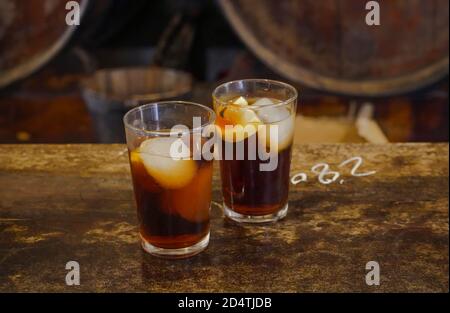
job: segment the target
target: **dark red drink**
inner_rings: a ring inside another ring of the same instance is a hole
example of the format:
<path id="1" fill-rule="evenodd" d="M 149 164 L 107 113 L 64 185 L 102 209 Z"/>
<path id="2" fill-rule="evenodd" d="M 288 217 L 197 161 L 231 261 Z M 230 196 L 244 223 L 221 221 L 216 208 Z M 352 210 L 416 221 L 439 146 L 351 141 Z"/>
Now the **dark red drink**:
<path id="1" fill-rule="evenodd" d="M 274 221 L 283 217 L 287 213 L 290 178 L 290 167 L 295 119 L 295 102 L 284 103 L 282 99 L 275 98 L 276 94 L 271 97 L 252 97 L 234 96 L 228 99 L 224 96 L 219 102 L 215 97 L 216 123 L 219 130 L 221 141 L 220 165 L 225 214 L 232 219 L 241 222 L 263 222 Z M 260 151 L 268 152 L 277 165 L 269 170 L 264 170 L 262 165 L 267 165 L 272 161 L 260 158 Z M 227 152 L 231 147 L 232 157 Z M 250 156 L 253 148 L 255 151 L 253 157 Z"/>
<path id="2" fill-rule="evenodd" d="M 169 249 L 185 248 L 197 243 L 209 233 L 209 215 L 211 195 L 212 161 L 192 161 L 195 168 L 193 176 L 185 185 L 175 186 L 163 185 L 153 178 L 146 168 L 137 150 L 130 153 L 131 168 L 141 237 L 146 241 L 157 247 Z"/>

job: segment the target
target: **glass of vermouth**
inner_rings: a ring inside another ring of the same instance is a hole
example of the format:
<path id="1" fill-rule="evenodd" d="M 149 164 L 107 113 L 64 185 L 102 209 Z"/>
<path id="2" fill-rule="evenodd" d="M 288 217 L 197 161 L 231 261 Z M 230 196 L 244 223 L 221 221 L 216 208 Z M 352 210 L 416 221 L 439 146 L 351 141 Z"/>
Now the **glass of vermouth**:
<path id="1" fill-rule="evenodd" d="M 273 222 L 283 218 L 287 214 L 292 146 L 294 137 L 295 120 L 297 101 L 297 92 L 295 88 L 285 83 L 262 79 L 250 79 L 227 82 L 217 87 L 213 93 L 214 108 L 217 117 L 216 122 L 220 139 L 219 152 L 224 212 L 227 217 L 238 222 L 258 223 L 263 222 Z"/>
<path id="2" fill-rule="evenodd" d="M 126 135 L 139 227 L 139 232 L 143 249 L 153 255 L 170 258 L 180 258 L 194 255 L 205 249 L 209 243 L 210 225 L 210 214 L 212 179 L 212 158 L 205 159 L 201 153 L 194 154 L 194 150 L 199 151 L 213 133 L 203 136 L 206 127 L 214 126 L 215 116 L 214 111 L 200 104 L 178 101 L 167 101 L 140 106 L 129 111 L 124 117 Z"/>

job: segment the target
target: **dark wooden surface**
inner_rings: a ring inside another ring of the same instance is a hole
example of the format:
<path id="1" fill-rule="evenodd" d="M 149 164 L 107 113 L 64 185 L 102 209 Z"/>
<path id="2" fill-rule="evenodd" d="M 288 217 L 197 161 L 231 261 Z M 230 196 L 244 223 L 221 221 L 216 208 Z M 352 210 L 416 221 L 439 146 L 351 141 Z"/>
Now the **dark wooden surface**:
<path id="1" fill-rule="evenodd" d="M 311 145 L 295 146 L 292 173 L 305 172 L 309 174 L 308 182 L 290 186 L 290 211 L 284 220 L 274 225 L 258 226 L 242 226 L 223 219 L 219 204 L 221 198 L 220 185 L 217 169 L 214 176 L 211 241 L 206 251 L 190 259 L 173 261 L 157 259 L 142 252 L 138 242 L 134 204 L 125 147 L 121 145 L 0 145 L 0 291 L 97 291 L 101 292 L 124 291 L 243 291 L 263 292 L 334 291 L 398 292 L 448 291 L 448 144 L 400 144 L 396 145 Z M 351 177 L 348 168 L 340 170 L 345 182 L 321 185 L 309 170 L 315 163 L 328 162 L 334 170 L 340 162 L 352 156 L 361 156 L 365 161 L 359 171 L 377 170 L 375 175 L 364 177 Z M 81 267 L 81 285 L 76 287 L 65 286 L 65 263 L 71 260 L 78 261 Z M 370 287 L 365 284 L 365 264 L 372 260 L 379 262 L 381 269 L 381 285 Z"/>

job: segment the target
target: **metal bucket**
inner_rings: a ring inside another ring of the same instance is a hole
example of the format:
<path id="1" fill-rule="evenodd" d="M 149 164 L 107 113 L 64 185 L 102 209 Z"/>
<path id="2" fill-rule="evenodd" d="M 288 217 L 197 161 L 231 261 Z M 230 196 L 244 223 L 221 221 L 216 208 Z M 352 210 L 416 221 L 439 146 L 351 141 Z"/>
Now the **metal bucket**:
<path id="1" fill-rule="evenodd" d="M 147 103 L 164 100 L 176 100 L 182 98 L 188 97 L 192 89 L 192 75 L 181 71 L 159 67 L 133 67 L 131 68 L 123 68 L 105 69 L 97 71 L 91 76 L 82 81 L 82 94 L 93 119 L 97 136 L 97 140 L 102 143 L 110 143 L 125 142 L 125 137 L 122 122 L 123 115 L 131 108 L 137 106 Z"/>

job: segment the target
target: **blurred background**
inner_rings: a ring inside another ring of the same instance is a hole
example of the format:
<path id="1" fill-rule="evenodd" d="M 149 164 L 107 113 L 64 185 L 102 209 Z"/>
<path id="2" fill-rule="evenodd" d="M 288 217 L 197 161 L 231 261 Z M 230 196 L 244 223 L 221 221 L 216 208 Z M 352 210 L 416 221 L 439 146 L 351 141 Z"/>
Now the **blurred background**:
<path id="1" fill-rule="evenodd" d="M 296 142 L 304 143 L 359 142 L 449 142 L 448 75 L 449 0 L 380 0 L 381 26 L 367 26 L 365 0 L 151 0 L 79 0 L 82 15 L 80 27 L 66 25 L 66 0 L 0 0 L 0 143 L 109 143 L 124 142 L 122 116 L 131 107 L 148 102 L 170 99 L 185 99 L 211 106 L 211 94 L 215 86 L 225 81 L 244 78 L 267 78 L 285 81 L 297 87 L 300 93 L 296 130 Z"/>

